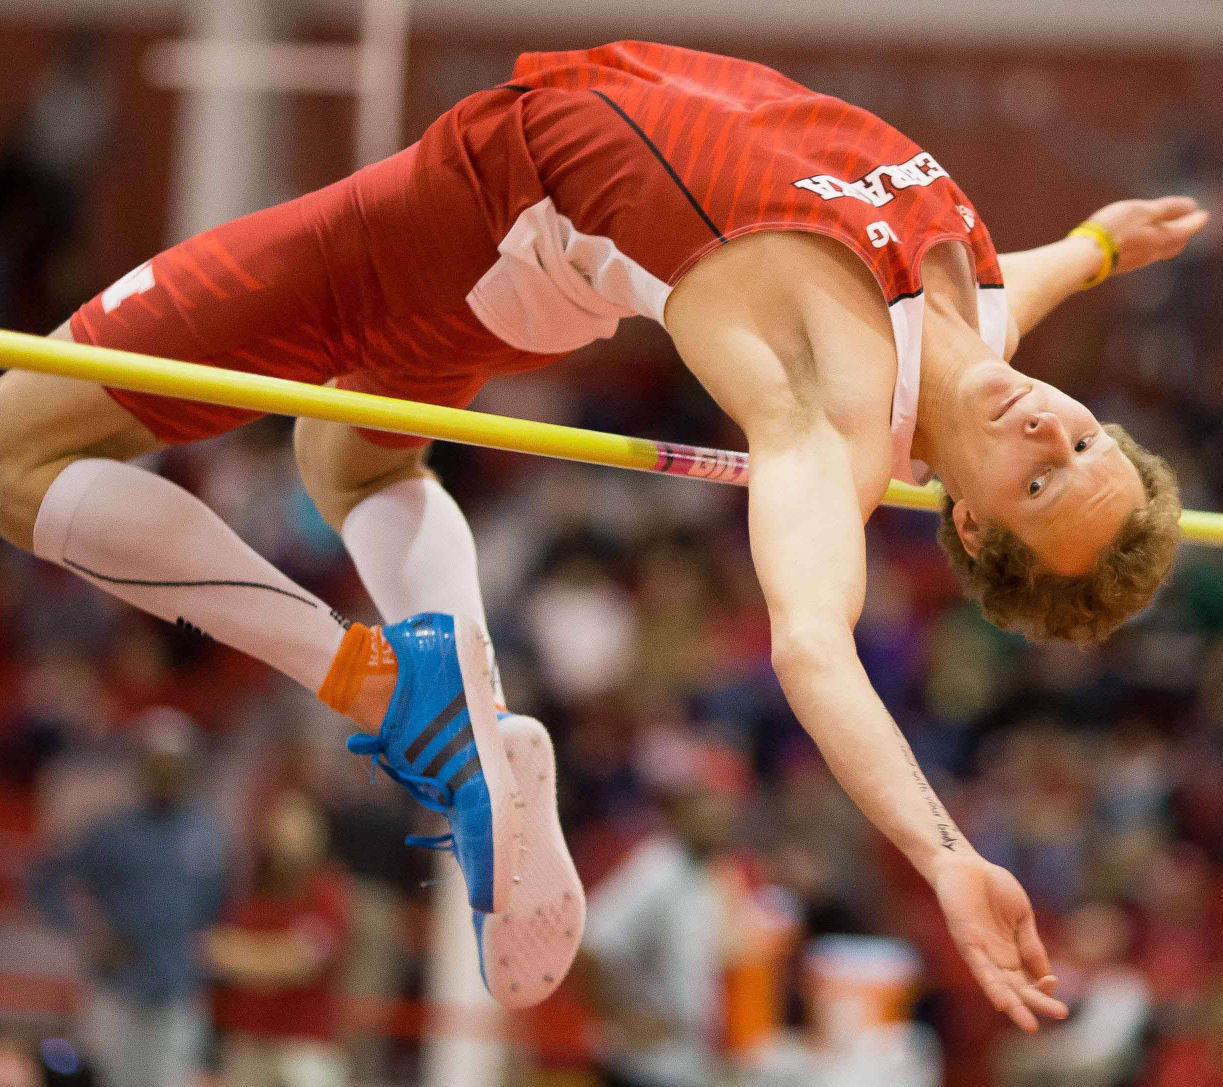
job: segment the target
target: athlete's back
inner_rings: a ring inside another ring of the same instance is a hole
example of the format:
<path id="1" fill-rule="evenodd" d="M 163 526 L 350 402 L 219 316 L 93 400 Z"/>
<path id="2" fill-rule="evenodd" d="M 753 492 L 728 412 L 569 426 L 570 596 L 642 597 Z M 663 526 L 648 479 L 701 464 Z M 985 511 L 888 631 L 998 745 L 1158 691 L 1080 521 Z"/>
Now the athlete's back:
<path id="1" fill-rule="evenodd" d="M 596 201 L 630 206 L 643 235 L 657 237 L 663 224 L 653 220 L 638 191 L 624 184 L 609 147 L 618 130 L 609 118 L 593 126 L 581 103 L 596 96 L 645 142 L 689 204 L 698 248 L 683 254 L 663 278 L 672 283 L 706 251 L 742 233 L 773 229 L 810 230 L 838 237 L 870 265 L 889 303 L 919 288 L 918 251 L 944 238 L 970 242 L 977 259 L 980 282 L 993 286 L 1002 283 L 988 234 L 966 197 L 929 153 L 869 111 L 804 87 L 757 63 L 651 43 L 619 42 L 586 51 L 532 54 L 520 56 L 509 87 L 569 91 L 560 99 L 539 95 L 528 98 L 526 136 L 546 189 L 569 214 Z M 602 181 L 582 169 L 585 159 L 603 159 Z M 573 182 L 576 174 L 590 192 L 584 196 Z M 586 127 L 579 142 L 572 136 L 578 123 Z"/>
<path id="2" fill-rule="evenodd" d="M 523 55 L 508 87 L 522 91 L 522 133 L 544 197 L 504 228 L 513 244 L 468 299 L 481 321 L 511 343 L 522 314 L 533 313 L 532 328 L 585 336 L 594 330 L 542 282 L 554 278 L 540 254 L 555 254 L 554 265 L 576 267 L 596 295 L 662 321 L 669 294 L 686 274 L 711 253 L 746 235 L 799 231 L 833 238 L 870 271 L 888 306 L 896 364 L 888 376 L 893 474 L 911 480 L 925 471 L 909 464 L 919 382 L 923 320 L 922 261 L 931 248 L 948 241 L 976 276 L 973 322 L 992 351 L 1001 354 L 1006 342 L 1006 303 L 996 254 L 988 232 L 965 195 L 931 155 L 878 117 L 838 99 L 808 89 L 759 64 L 654 43 L 620 42 L 587 51 Z M 736 271 L 739 280 L 756 272 L 749 254 Z M 555 349 L 560 341 L 540 337 L 533 349 Z M 548 314 L 565 316 L 550 326 Z"/>

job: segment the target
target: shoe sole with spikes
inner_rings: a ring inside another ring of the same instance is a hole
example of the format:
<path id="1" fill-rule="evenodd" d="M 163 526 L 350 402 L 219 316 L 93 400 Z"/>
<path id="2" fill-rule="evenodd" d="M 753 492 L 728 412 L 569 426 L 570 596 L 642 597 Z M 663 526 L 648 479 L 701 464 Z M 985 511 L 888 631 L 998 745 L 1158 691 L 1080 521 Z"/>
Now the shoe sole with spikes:
<path id="1" fill-rule="evenodd" d="M 525 1008 L 542 1002 L 557 989 L 571 968 L 583 935 L 586 907 L 584 890 L 568 850 L 558 816 L 554 749 L 546 729 L 536 720 L 514 714 L 499 722 L 504 750 L 519 786 L 524 835 L 507 908 L 498 914 L 474 914 L 483 977 L 488 990 L 499 1003 L 509 1008 Z"/>
<path id="2" fill-rule="evenodd" d="M 521 846 L 524 838 L 524 817 L 526 812 L 518 783 L 503 743 L 486 645 L 479 627 L 473 622 L 455 619 L 455 646 L 474 739 L 489 798 L 493 844 L 493 910 L 504 910 L 509 904 L 520 873 Z"/>

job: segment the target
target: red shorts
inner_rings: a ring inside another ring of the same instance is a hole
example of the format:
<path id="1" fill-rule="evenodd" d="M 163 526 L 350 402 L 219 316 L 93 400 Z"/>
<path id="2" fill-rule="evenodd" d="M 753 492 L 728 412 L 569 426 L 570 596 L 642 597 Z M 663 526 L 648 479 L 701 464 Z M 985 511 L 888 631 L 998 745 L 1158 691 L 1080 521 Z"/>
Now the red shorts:
<path id="1" fill-rule="evenodd" d="M 455 407 L 465 407 L 491 375 L 544 367 L 560 356 L 519 352 L 487 332 L 465 303 L 471 271 L 496 259 L 496 247 L 484 221 L 473 213 L 470 185 L 439 164 L 435 138 L 432 156 L 421 154 L 421 143 L 323 190 L 209 230 L 158 255 L 77 311 L 70 322 L 75 341 L 307 382 Z M 186 443 L 220 434 L 258 418 L 257 413 L 110 389 L 111 396 L 165 443 Z M 375 444 L 391 447 L 422 445 L 425 439 L 372 431 L 363 433 Z"/>

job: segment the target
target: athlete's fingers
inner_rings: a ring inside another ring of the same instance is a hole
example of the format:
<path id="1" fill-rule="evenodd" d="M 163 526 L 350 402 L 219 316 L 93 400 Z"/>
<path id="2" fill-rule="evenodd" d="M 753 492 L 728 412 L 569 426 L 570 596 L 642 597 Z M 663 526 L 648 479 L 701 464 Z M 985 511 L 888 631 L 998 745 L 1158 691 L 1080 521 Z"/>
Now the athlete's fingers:
<path id="1" fill-rule="evenodd" d="M 1032 1033 L 1039 1029 L 1039 1024 L 1031 1010 L 1027 1007 L 1023 999 L 1007 981 L 1001 972 L 980 948 L 966 948 L 965 959 L 978 983 L 994 1008 L 1006 1015 L 1025 1032 Z"/>
<path id="2" fill-rule="evenodd" d="M 967 948 L 964 953 L 967 964 L 984 993 L 996 1010 L 1005 1012 L 1012 1001 L 1014 995 L 991 960 L 981 950 L 974 948 Z"/>
<path id="3" fill-rule="evenodd" d="M 1181 253 L 1194 235 L 1205 226 L 1209 216 L 1203 209 L 1180 217 L 1154 224 L 1159 232 L 1154 253 L 1155 259 L 1169 259 Z"/>
<path id="4" fill-rule="evenodd" d="M 1039 979 L 1050 974 L 1050 965 L 1047 953 L 1038 933 L 1033 915 L 1029 911 L 1016 932 L 1017 944 L 1023 966 L 1029 977 Z"/>
<path id="5" fill-rule="evenodd" d="M 1052 995 L 1056 989 L 1058 981 L 1055 975 L 1050 974 L 1039 979 L 1035 984 L 1037 988 L 1049 995 Z"/>
<path id="6" fill-rule="evenodd" d="M 1151 208 L 1158 219 L 1172 219 L 1184 216 L 1198 209 L 1198 203 L 1194 198 L 1185 196 L 1170 196 L 1151 201 Z"/>
<path id="7" fill-rule="evenodd" d="M 1187 238 L 1204 226 L 1209 218 L 1209 212 L 1205 209 L 1198 209 L 1173 219 L 1169 220 L 1162 224 L 1166 230 L 1178 236 Z"/>
<path id="8" fill-rule="evenodd" d="M 1017 996 L 1014 1003 L 1005 1010 L 1010 1019 L 1021 1029 L 1027 1033 L 1037 1033 L 1039 1029 L 1039 1022 L 1031 1010 Z"/>
<path id="9" fill-rule="evenodd" d="M 1061 1001 L 1042 991 L 1040 987 L 1035 985 L 1028 985 L 1022 990 L 1021 995 L 1027 1007 L 1033 1012 L 1044 1017 L 1054 1019 L 1065 1019 L 1069 1013 L 1068 1007 Z"/>

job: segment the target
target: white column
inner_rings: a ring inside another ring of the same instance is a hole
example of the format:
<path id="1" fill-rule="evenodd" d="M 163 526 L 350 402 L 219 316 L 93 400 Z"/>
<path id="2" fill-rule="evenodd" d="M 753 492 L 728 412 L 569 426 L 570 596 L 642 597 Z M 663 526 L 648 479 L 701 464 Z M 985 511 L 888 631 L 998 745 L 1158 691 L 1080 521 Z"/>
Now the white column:
<path id="1" fill-rule="evenodd" d="M 167 243 L 172 243 L 267 204 L 274 197 L 269 175 L 269 154 L 272 145 L 275 104 L 271 95 L 231 87 L 200 85 L 184 92 L 179 101 L 180 112 Z M 190 33 L 194 38 L 220 42 L 259 39 L 268 32 L 268 10 L 265 0 L 210 0 L 190 6 Z"/>
<path id="2" fill-rule="evenodd" d="M 481 979 L 466 889 L 460 870 L 452 857 L 441 853 L 436 861 L 439 879 L 434 889 L 428 943 L 429 951 L 426 975 L 427 1001 L 437 1005 L 477 1011 L 480 1023 L 494 1023 L 500 1018 L 499 1009 L 488 994 Z M 451 1024 L 431 1014 L 426 1023 L 421 1086 L 428 1087 L 497 1087 L 504 1082 L 508 1056 L 506 1043 L 498 1039 L 464 1036 L 462 1021 Z"/>
<path id="3" fill-rule="evenodd" d="M 360 167 L 384 158 L 401 149 L 403 104 L 406 84 L 408 37 L 411 13 L 411 0 L 364 0 L 359 46 L 355 150 L 355 166 Z"/>

